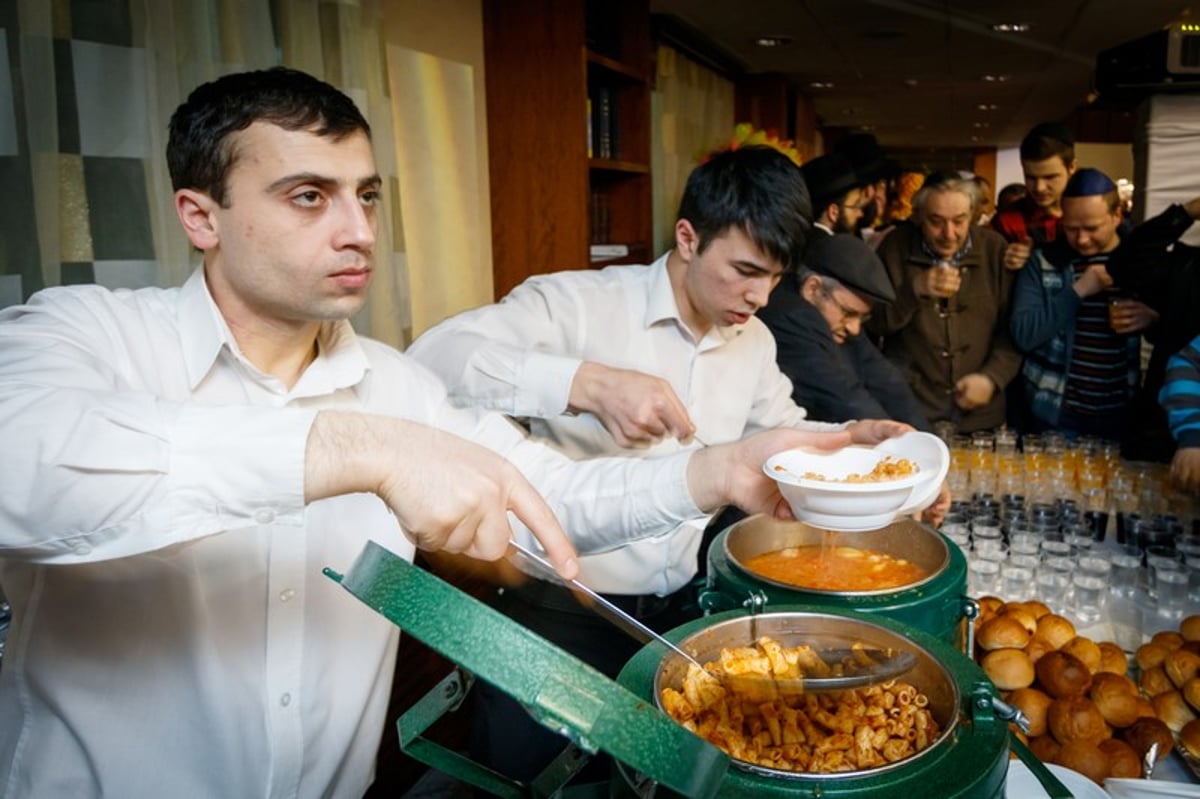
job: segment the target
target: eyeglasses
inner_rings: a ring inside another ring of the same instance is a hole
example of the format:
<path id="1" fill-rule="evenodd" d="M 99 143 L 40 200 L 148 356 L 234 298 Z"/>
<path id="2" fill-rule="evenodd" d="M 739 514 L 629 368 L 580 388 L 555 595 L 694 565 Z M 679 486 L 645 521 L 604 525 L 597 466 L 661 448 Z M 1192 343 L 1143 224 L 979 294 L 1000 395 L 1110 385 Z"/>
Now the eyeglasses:
<path id="1" fill-rule="evenodd" d="M 871 318 L 871 312 L 864 313 L 854 309 L 849 308 L 835 297 L 832 288 L 822 282 L 820 286 L 822 294 L 837 307 L 844 320 L 848 322 L 857 322 L 861 325 L 865 325 Z"/>

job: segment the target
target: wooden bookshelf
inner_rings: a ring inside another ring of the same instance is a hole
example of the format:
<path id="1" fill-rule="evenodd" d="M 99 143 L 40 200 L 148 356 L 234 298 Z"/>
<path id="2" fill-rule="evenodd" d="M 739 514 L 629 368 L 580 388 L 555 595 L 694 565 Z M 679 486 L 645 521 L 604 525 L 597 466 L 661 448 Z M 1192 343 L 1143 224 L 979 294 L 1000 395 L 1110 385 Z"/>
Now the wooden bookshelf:
<path id="1" fill-rule="evenodd" d="M 625 262 L 649 262 L 652 227 L 650 152 L 650 98 L 652 67 L 648 0 L 483 0 L 494 284 L 497 299 L 532 274 Z M 625 244 L 629 255 L 594 263 L 589 260 L 590 243 Z M 608 104 L 606 147 L 600 148 L 601 124 L 599 102 L 605 96 Z"/>

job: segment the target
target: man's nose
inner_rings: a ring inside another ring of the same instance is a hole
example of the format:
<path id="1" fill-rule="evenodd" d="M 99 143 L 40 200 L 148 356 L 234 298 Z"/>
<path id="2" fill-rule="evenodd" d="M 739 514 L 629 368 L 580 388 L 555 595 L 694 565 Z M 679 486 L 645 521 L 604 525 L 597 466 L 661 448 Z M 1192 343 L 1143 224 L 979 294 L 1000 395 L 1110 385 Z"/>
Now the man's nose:
<path id="1" fill-rule="evenodd" d="M 339 229 L 338 246 L 369 250 L 373 247 L 376 233 L 376 222 L 374 208 L 363 204 L 357 197 L 351 202 L 345 202 L 342 212 Z"/>

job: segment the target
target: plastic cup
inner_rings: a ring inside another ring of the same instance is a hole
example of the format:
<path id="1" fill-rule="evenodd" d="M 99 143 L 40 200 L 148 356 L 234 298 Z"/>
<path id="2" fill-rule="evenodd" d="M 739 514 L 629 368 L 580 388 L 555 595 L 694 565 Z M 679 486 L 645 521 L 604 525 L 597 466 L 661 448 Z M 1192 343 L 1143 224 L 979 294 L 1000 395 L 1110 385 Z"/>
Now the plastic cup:
<path id="1" fill-rule="evenodd" d="M 1111 565 L 1110 580 L 1111 592 L 1119 596 L 1131 597 L 1137 592 L 1142 565 L 1141 557 L 1126 550 L 1121 550 L 1113 553 L 1110 558 Z"/>
<path id="2" fill-rule="evenodd" d="M 970 594 L 975 597 L 997 594 L 999 590 L 1001 565 L 999 561 L 982 558 L 971 559 L 968 565 L 970 588 Z"/>
<path id="3" fill-rule="evenodd" d="M 1170 617 L 1182 617 L 1184 611 L 1188 604 L 1189 576 L 1187 572 L 1180 568 L 1168 568 L 1161 566 L 1155 570 L 1155 580 L 1158 608 L 1159 614 Z"/>
<path id="4" fill-rule="evenodd" d="M 1027 565 L 1010 560 L 1001 566 L 1001 596 L 1007 600 L 1015 601 L 1027 596 L 1033 581 L 1035 569 Z"/>

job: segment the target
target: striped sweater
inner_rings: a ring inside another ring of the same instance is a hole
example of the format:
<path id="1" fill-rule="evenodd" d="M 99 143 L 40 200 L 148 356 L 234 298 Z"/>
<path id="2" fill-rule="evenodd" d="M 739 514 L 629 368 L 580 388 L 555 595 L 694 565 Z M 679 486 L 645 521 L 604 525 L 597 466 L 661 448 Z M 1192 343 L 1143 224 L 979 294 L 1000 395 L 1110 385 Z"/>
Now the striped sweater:
<path id="1" fill-rule="evenodd" d="M 1200 447 L 1200 335 L 1179 352 L 1168 360 L 1166 378 L 1158 399 L 1167 413 L 1170 430 L 1180 448 Z"/>

